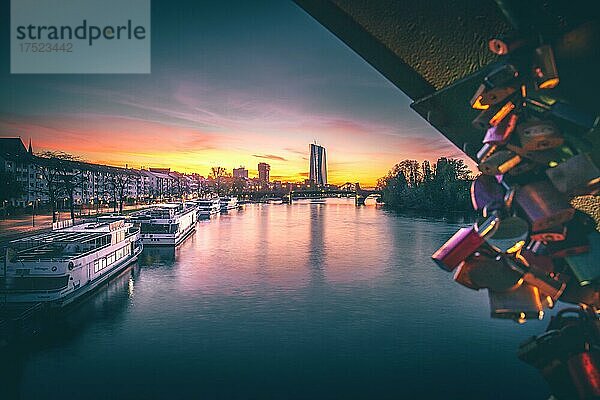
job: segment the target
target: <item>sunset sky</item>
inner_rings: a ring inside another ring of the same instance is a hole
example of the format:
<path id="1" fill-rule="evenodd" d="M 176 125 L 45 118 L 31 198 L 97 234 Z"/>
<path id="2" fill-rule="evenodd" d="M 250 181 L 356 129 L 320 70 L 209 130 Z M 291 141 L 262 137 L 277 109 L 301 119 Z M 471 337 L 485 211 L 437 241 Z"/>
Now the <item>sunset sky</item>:
<path id="1" fill-rule="evenodd" d="M 272 179 L 303 180 L 308 172 L 308 145 L 315 140 L 327 149 L 329 179 L 331 183 L 357 181 L 371 186 L 396 163 L 406 158 L 434 160 L 441 156 L 460 157 L 462 153 L 409 108 L 410 100 L 362 59 L 292 2 L 272 1 L 209 4 L 193 1 L 170 2 L 165 0 L 152 0 L 152 73 L 148 75 L 10 75 L 9 70 L 9 2 L 3 0 L 0 11 L 1 49 L 4 61 L 0 67 L 0 136 L 32 139 L 35 151 L 60 150 L 75 154 L 88 161 L 130 167 L 166 167 L 183 172 L 197 172 L 206 175 L 214 165 L 230 169 L 244 164 L 254 177 L 258 162 L 270 163 Z"/>

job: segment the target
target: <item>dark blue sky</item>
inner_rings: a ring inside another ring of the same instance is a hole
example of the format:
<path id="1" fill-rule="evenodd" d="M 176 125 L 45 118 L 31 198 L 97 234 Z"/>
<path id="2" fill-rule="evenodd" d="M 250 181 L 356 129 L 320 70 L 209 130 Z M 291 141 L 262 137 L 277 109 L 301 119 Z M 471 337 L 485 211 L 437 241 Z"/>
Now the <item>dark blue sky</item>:
<path id="1" fill-rule="evenodd" d="M 0 136 L 21 136 L 26 140 L 33 138 L 36 149 L 61 148 L 90 160 L 118 165 L 171 166 L 175 169 L 205 173 L 216 164 L 231 168 L 244 163 L 253 172 L 258 161 L 271 160 L 273 175 L 286 179 L 297 179 L 305 174 L 308 143 L 316 139 L 327 148 L 332 181 L 344 181 L 353 178 L 372 183 L 396 162 L 405 158 L 434 159 L 442 155 L 457 156 L 460 152 L 409 108 L 409 99 L 356 54 L 291 1 L 208 2 L 152 0 L 151 71 L 149 75 L 10 75 L 9 70 L 9 0 L 1 0 L 0 16 L 2 63 L 0 70 Z"/>

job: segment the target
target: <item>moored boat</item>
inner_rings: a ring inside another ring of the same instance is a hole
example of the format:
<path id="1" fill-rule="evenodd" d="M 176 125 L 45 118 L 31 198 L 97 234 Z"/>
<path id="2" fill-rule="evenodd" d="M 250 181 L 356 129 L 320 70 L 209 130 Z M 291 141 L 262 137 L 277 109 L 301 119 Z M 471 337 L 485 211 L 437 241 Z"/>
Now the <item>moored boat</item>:
<path id="1" fill-rule="evenodd" d="M 222 212 L 226 212 L 230 210 L 238 208 L 238 199 L 235 197 L 221 197 L 220 200 L 220 211 Z"/>
<path id="2" fill-rule="evenodd" d="M 7 246 L 4 267 L 0 274 L 0 291 L 3 300 L 9 303 L 43 302 L 61 306 L 67 305 L 102 284 L 135 260 L 143 249 L 138 228 L 123 220 L 88 222 L 11 241 Z"/>
<path id="3" fill-rule="evenodd" d="M 197 218 L 197 205 L 190 203 L 167 203 L 152 206 L 143 210 L 130 214 L 130 220 L 140 227 L 140 234 L 143 244 L 153 246 L 158 245 L 177 246 L 191 234 L 195 229 Z"/>
<path id="4" fill-rule="evenodd" d="M 198 219 L 207 219 L 216 214 L 220 212 L 220 202 L 219 198 L 214 198 L 210 199 L 201 199 L 194 201 L 198 207 Z"/>

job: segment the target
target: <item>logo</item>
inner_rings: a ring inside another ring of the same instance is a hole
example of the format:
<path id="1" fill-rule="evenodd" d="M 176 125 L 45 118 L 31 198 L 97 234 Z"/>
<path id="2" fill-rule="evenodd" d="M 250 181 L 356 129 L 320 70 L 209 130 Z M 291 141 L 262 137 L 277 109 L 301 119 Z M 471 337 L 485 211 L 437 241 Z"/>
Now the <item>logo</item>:
<path id="1" fill-rule="evenodd" d="M 150 73 L 150 0 L 11 0 L 11 74 L 56 73 Z"/>

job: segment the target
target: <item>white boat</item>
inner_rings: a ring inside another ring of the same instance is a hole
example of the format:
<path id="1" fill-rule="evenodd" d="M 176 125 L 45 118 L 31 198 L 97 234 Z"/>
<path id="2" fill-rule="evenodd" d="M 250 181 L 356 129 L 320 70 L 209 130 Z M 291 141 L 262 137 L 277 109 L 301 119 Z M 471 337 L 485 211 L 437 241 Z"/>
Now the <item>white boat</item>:
<path id="1" fill-rule="evenodd" d="M 221 197 L 220 200 L 220 211 L 222 212 L 226 212 L 230 210 L 238 208 L 238 201 L 236 197 Z"/>
<path id="2" fill-rule="evenodd" d="M 169 203 L 165 204 L 155 205 L 140 211 L 130 214 L 130 220 L 140 227 L 140 233 L 141 239 L 144 245 L 156 245 L 177 246 L 194 231 L 197 219 L 197 208 L 194 204 L 188 203 Z"/>
<path id="3" fill-rule="evenodd" d="M 214 198 L 212 199 L 201 199 L 194 201 L 198 208 L 198 219 L 206 219 L 220 212 L 220 202 L 219 198 Z"/>
<path id="4" fill-rule="evenodd" d="M 142 247 L 138 228 L 122 220 L 109 222 L 89 222 L 11 241 L 8 245 L 4 267 L 0 273 L 1 300 L 12 303 L 44 302 L 60 306 L 66 305 L 99 286 L 137 259 Z"/>
<path id="5" fill-rule="evenodd" d="M 268 198 L 264 201 L 269 204 L 282 204 L 283 202 L 282 198 L 278 198 L 274 197 L 272 198 Z"/>

